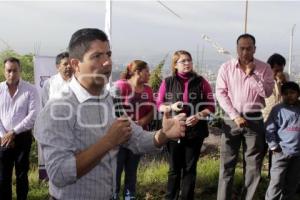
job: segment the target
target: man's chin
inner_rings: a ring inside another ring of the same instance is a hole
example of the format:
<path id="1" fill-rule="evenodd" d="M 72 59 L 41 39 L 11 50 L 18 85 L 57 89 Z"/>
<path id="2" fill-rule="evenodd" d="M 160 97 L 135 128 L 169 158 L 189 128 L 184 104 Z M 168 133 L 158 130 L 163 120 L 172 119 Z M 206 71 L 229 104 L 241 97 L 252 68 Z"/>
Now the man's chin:
<path id="1" fill-rule="evenodd" d="M 111 75 L 111 73 L 107 73 L 103 75 L 107 76 L 106 77 L 108 81 Z"/>
<path id="2" fill-rule="evenodd" d="M 14 85 L 18 83 L 18 81 L 14 80 L 6 80 L 6 83 L 10 85 Z"/>
<path id="3" fill-rule="evenodd" d="M 107 81 L 105 77 L 105 79 L 101 78 L 95 78 L 94 80 L 94 84 L 100 87 L 102 87 L 108 83 L 108 78 Z"/>

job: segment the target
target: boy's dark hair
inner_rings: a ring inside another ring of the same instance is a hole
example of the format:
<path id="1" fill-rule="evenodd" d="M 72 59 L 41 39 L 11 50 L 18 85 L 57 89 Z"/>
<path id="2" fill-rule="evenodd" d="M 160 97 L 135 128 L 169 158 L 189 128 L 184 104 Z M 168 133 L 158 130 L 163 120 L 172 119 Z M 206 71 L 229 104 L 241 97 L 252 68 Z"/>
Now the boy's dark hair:
<path id="1" fill-rule="evenodd" d="M 77 31 L 73 34 L 69 43 L 68 49 L 70 58 L 75 58 L 80 60 L 81 61 L 82 61 L 84 54 L 89 50 L 91 42 L 97 40 L 104 41 L 102 42 L 108 41 L 108 38 L 106 34 L 102 31 L 98 29 L 94 28 L 85 28 Z"/>
<path id="2" fill-rule="evenodd" d="M 300 88 L 298 84 L 294 82 L 290 81 L 283 83 L 281 87 L 281 92 L 282 94 L 286 94 L 288 89 L 296 91 L 300 96 Z"/>
<path id="3" fill-rule="evenodd" d="M 275 53 L 269 57 L 267 61 L 268 65 L 269 63 L 272 69 L 273 68 L 275 64 L 282 66 L 285 66 L 286 63 L 286 59 L 281 55 L 277 53 Z"/>
<path id="4" fill-rule="evenodd" d="M 239 41 L 239 40 L 243 38 L 250 38 L 253 42 L 254 46 L 256 44 L 256 40 L 254 36 L 250 34 L 246 33 L 241 35 L 237 38 L 237 45 Z"/>
<path id="5" fill-rule="evenodd" d="M 56 65 L 59 65 L 62 59 L 67 58 L 69 58 L 69 53 L 67 52 L 63 52 L 61 53 L 56 56 Z"/>
<path id="6" fill-rule="evenodd" d="M 14 57 L 9 57 L 5 59 L 4 59 L 3 63 L 5 66 L 6 62 L 12 62 L 17 63 L 20 68 L 20 63 L 19 59 L 18 59 Z"/>

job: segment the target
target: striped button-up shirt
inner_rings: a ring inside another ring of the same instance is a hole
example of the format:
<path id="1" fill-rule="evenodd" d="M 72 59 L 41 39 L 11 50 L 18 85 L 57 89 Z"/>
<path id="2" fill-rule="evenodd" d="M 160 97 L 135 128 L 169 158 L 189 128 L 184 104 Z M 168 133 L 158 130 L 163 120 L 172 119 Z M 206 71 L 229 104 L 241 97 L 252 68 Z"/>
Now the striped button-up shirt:
<path id="1" fill-rule="evenodd" d="M 36 122 L 34 135 L 41 145 L 48 175 L 49 175 L 49 186 L 50 194 L 57 199 L 64 200 L 109 200 L 112 196 L 115 189 L 116 171 L 116 164 L 118 148 L 109 151 L 93 169 L 80 178 L 77 178 L 75 153 L 85 150 L 95 143 L 104 136 L 115 119 L 112 98 L 105 90 L 99 97 L 91 96 L 79 83 L 74 77 L 70 83 L 67 91 L 65 91 L 65 98 L 50 100 L 42 110 Z M 140 127 L 132 123 L 133 134 L 129 141 L 123 145 L 136 153 L 142 153 L 158 149 L 154 145 L 154 133 L 146 132 Z"/>
<path id="2" fill-rule="evenodd" d="M 0 137 L 2 137 L 9 131 L 14 130 L 15 134 L 18 134 L 29 130 L 33 128 L 34 124 L 39 108 L 39 99 L 37 90 L 34 86 L 22 80 L 20 80 L 17 87 L 15 94 L 11 97 L 6 81 L 0 83 Z"/>
<path id="3" fill-rule="evenodd" d="M 272 92 L 274 86 L 274 82 L 273 73 L 270 66 L 263 62 L 256 59 L 253 61 L 256 66 L 254 70 L 252 75 L 247 75 L 240 67 L 239 63 L 237 59 L 231 59 L 222 65 L 219 70 L 216 83 L 216 96 L 221 106 L 229 116 L 231 119 L 235 119 L 237 117 L 242 113 L 251 112 L 257 112 L 261 110 L 264 106 L 264 99 L 270 96 Z"/>

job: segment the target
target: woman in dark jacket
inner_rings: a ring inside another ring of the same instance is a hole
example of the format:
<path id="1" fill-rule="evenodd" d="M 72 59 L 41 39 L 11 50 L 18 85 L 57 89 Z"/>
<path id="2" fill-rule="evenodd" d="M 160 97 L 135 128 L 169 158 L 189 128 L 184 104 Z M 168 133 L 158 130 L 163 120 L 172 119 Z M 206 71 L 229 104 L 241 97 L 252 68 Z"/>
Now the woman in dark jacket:
<path id="1" fill-rule="evenodd" d="M 164 112 L 172 111 L 176 113 L 183 112 L 187 115 L 186 124 L 187 128 L 185 137 L 184 137 L 177 141 L 170 141 L 167 143 L 167 147 L 169 155 L 169 168 L 167 190 L 165 198 L 169 200 L 179 199 L 179 192 L 182 199 L 190 200 L 194 199 L 194 192 L 196 177 L 196 171 L 197 163 L 204 138 L 208 136 L 208 130 L 206 117 L 215 111 L 215 104 L 211 88 L 208 82 L 204 78 L 193 71 L 193 64 L 191 54 L 183 50 L 175 52 L 172 58 L 172 76 L 166 78 L 162 83 L 159 90 L 159 94 L 157 100 L 157 104 L 159 111 Z"/>

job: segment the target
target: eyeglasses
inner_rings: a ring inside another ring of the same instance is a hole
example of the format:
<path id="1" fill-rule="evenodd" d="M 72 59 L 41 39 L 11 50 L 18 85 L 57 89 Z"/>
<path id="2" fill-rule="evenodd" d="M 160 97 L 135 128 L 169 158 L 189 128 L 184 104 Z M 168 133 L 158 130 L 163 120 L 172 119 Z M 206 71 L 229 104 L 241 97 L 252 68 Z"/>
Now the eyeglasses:
<path id="1" fill-rule="evenodd" d="M 188 64 L 193 63 L 193 61 L 189 59 L 187 60 L 176 61 L 178 62 L 176 63 L 184 64 Z"/>

